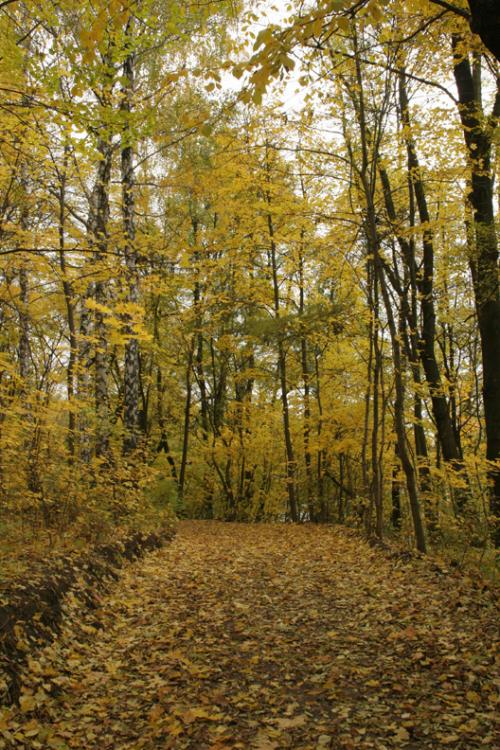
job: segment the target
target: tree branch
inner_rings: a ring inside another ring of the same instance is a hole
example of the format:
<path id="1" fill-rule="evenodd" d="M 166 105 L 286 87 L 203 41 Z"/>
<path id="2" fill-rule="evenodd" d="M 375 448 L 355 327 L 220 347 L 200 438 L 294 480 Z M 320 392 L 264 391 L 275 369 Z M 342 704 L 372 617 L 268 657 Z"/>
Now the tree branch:
<path id="1" fill-rule="evenodd" d="M 471 14 L 465 10 L 445 0 L 430 0 L 430 2 L 443 8 L 453 13 L 462 17 L 470 22 L 471 18 Z"/>

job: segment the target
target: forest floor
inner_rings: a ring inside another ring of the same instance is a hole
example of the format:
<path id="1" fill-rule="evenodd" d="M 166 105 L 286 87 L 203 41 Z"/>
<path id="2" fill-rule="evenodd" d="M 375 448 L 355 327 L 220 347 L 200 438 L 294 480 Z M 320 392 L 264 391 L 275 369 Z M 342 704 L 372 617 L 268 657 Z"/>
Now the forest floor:
<path id="1" fill-rule="evenodd" d="M 60 637 L 31 660 L 19 709 L 0 711 L 0 747 L 105 750 L 184 748 L 204 750 L 247 749 L 251 750 L 385 748 L 435 748 L 493 749 L 498 677 L 494 659 L 498 614 L 491 591 L 474 578 L 429 561 L 390 555 L 369 547 L 356 536 L 338 528 L 184 522 L 172 544 L 127 567 L 121 578 L 101 600 L 99 608 L 83 616 L 80 609 L 70 610 Z"/>

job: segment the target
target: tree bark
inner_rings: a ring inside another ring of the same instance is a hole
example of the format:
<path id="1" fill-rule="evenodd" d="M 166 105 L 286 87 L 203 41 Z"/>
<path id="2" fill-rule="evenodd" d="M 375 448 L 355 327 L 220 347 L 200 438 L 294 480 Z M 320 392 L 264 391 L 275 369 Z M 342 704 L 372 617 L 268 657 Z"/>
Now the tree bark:
<path id="1" fill-rule="evenodd" d="M 441 376 L 435 352 L 436 328 L 436 318 L 434 300 L 434 240 L 425 190 L 416 149 L 411 133 L 411 126 L 405 80 L 405 74 L 402 70 L 399 75 L 399 93 L 402 123 L 405 129 L 405 138 L 410 179 L 415 195 L 420 222 L 423 227 L 423 271 L 416 279 L 421 298 L 422 323 L 420 336 L 419 351 L 430 394 L 433 414 L 441 446 L 443 458 L 458 475 L 461 481 L 467 481 L 460 448 L 457 443 Z M 468 501 L 468 492 L 459 488 L 456 493 L 457 511 L 461 512 Z"/>
<path id="2" fill-rule="evenodd" d="M 129 51 L 123 65 L 122 112 L 126 115 L 122 136 L 121 161 L 123 233 L 124 237 L 124 251 L 127 279 L 127 302 L 134 307 L 138 306 L 140 298 L 137 251 L 135 245 L 135 183 L 133 137 L 130 121 L 133 105 L 135 70 L 135 55 Z M 137 334 L 131 324 L 131 315 L 126 315 L 125 330 L 126 337 L 124 363 L 124 433 L 123 450 L 125 454 L 133 452 L 138 447 L 139 437 L 140 356 Z M 128 22 L 126 32 L 128 37 L 131 33 L 131 21 Z"/>
<path id="3" fill-rule="evenodd" d="M 103 266 L 108 244 L 109 196 L 112 156 L 112 148 L 109 142 L 101 140 L 98 145 L 98 151 L 100 155 L 95 182 L 91 197 L 88 224 L 89 243 L 93 251 L 94 265 L 100 269 L 96 280 L 88 291 L 94 298 L 97 307 L 94 316 L 94 334 L 96 342 L 94 354 L 94 367 L 95 377 L 94 388 L 96 415 L 95 451 L 97 456 L 108 460 L 110 456 L 110 409 L 108 385 L 109 375 L 109 364 L 107 334 L 104 309 L 107 301 L 107 283 L 99 266 Z M 89 320 L 85 315 L 81 321 L 86 328 L 82 333 L 84 338 L 89 336 Z M 84 369 L 88 362 L 84 362 L 80 364 Z"/>
<path id="4" fill-rule="evenodd" d="M 397 438 L 398 455 L 402 465 L 406 480 L 406 484 L 412 517 L 417 550 L 426 553 L 426 544 L 424 528 L 421 515 L 415 471 L 410 456 L 407 445 L 405 426 L 403 367 L 400 340 L 393 313 L 390 298 L 381 265 L 379 263 L 378 270 L 381 288 L 390 332 L 394 364 L 394 374 L 396 395 L 394 405 L 394 420 Z"/>
<path id="5" fill-rule="evenodd" d="M 500 457 L 500 301 L 498 274 L 498 248 L 494 216 L 493 193 L 494 179 L 491 167 L 491 153 L 500 114 L 500 78 L 497 79 L 497 92 L 493 110 L 489 119 L 484 115 L 481 100 L 480 76 L 475 77 L 468 58 L 460 49 L 461 39 L 455 35 L 452 40 L 454 69 L 454 75 L 459 96 L 459 113 L 463 127 L 471 177 L 471 189 L 468 197 L 472 207 L 474 236 L 474 247 L 469 248 L 476 310 L 481 340 L 483 379 L 483 398 L 486 433 L 486 457 L 489 463 L 490 509 L 492 520 L 492 539 L 496 547 L 500 547 L 500 471 L 498 464 Z"/>
<path id="6" fill-rule="evenodd" d="M 306 497 L 310 521 L 316 521 L 316 511 L 313 496 L 312 456 L 310 446 L 311 420 L 310 375 L 308 357 L 308 343 L 304 330 L 301 330 L 300 344 L 302 377 L 304 393 L 303 400 L 303 440 L 304 458 L 306 478 Z M 305 310 L 305 290 L 304 267 L 304 260 L 302 251 L 299 260 L 299 316 L 303 317 Z"/>
<path id="7" fill-rule="evenodd" d="M 468 0 L 471 13 L 470 27 L 473 32 L 479 35 L 484 44 L 494 55 L 499 62 L 500 60 L 500 9 L 497 0 Z"/>
<path id="8" fill-rule="evenodd" d="M 192 392 L 192 382 L 191 378 L 193 361 L 194 339 L 190 344 L 189 348 L 188 359 L 186 370 L 186 391 L 184 411 L 182 450 L 179 473 L 178 488 L 178 499 L 180 504 L 182 504 L 184 497 L 189 444 L 189 438 Z"/>
<path id="9" fill-rule="evenodd" d="M 296 464 L 290 426 L 290 419 L 288 397 L 287 372 L 285 347 L 280 330 L 278 333 L 278 372 L 280 385 L 286 460 L 286 474 L 290 516 L 293 522 L 299 522 L 299 514 L 296 490 Z M 271 213 L 271 197 L 269 189 L 266 193 L 266 201 L 268 205 L 267 222 L 269 236 L 274 308 L 274 316 L 277 321 L 280 317 L 280 299 L 277 260 L 277 251 L 273 220 Z M 266 163 L 267 175 L 269 180 L 269 167 L 268 154 L 266 148 Z"/>
<path id="10" fill-rule="evenodd" d="M 65 216 L 67 169 L 69 151 L 66 146 L 59 185 L 59 222 L 58 226 L 59 242 L 59 259 L 69 336 L 69 355 L 66 375 L 68 403 L 69 407 L 68 416 L 68 433 L 67 442 L 70 462 L 74 461 L 76 446 L 76 416 L 74 406 L 76 391 L 75 379 L 78 349 L 78 342 L 75 311 L 75 298 L 72 284 L 68 276 L 65 255 Z"/>

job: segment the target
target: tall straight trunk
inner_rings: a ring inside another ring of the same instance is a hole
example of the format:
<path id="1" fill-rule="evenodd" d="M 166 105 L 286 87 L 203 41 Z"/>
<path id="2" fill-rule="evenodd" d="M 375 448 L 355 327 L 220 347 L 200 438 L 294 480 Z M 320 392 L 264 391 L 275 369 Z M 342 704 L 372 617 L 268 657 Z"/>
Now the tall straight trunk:
<path id="1" fill-rule="evenodd" d="M 210 338 L 210 347 L 212 370 L 212 416 L 211 414 L 213 429 L 215 435 L 220 435 L 224 420 L 227 396 L 227 388 L 228 360 L 227 353 L 221 353 L 219 356 L 219 367 L 217 367 L 217 361 L 214 338 Z"/>
<path id="2" fill-rule="evenodd" d="M 163 401 L 165 389 L 163 382 L 161 367 L 157 365 L 156 381 L 157 409 L 157 415 L 158 425 L 160 433 L 160 437 L 157 448 L 157 453 L 164 452 L 170 467 L 172 478 L 178 483 L 178 477 L 175 459 L 172 455 L 170 449 L 166 424 Z"/>
<path id="3" fill-rule="evenodd" d="M 328 521 L 328 510 L 325 501 L 324 491 L 325 481 L 325 473 L 326 453 L 325 449 L 321 447 L 321 443 L 323 424 L 323 407 L 319 363 L 320 357 L 317 347 L 314 352 L 314 357 L 315 391 L 318 414 L 316 432 L 318 447 L 316 453 L 316 477 L 317 497 L 319 509 L 319 520 L 324 522 Z"/>
<path id="4" fill-rule="evenodd" d="M 400 300 L 399 336 L 404 346 L 415 388 L 413 400 L 413 426 L 416 457 L 420 488 L 425 502 L 424 507 L 429 530 L 437 530 L 437 517 L 432 505 L 432 489 L 427 441 L 423 424 L 422 400 L 419 392 L 422 381 L 421 372 L 421 361 L 418 332 L 417 271 L 414 241 L 407 238 L 401 233 L 392 194 L 390 179 L 380 160 L 378 169 L 382 187 L 387 216 L 402 254 L 404 278 L 400 281 L 395 271 L 389 279 Z M 409 175 L 409 216 L 410 226 L 414 227 L 415 219 L 414 190 Z"/>
<path id="5" fill-rule="evenodd" d="M 202 301 L 203 289 L 199 277 L 199 265 L 200 255 L 197 248 L 198 236 L 198 219 L 193 215 L 191 219 L 194 251 L 193 256 L 196 276 L 193 288 L 193 303 L 195 315 L 195 340 L 194 373 L 196 378 L 196 382 L 200 393 L 200 417 L 202 432 L 202 438 L 204 442 L 208 442 L 210 413 L 208 393 L 205 372 L 204 355 L 205 345 L 203 331 L 203 318 Z"/>
<path id="6" fill-rule="evenodd" d="M 182 449 L 179 473 L 178 488 L 178 499 L 180 504 L 182 504 L 184 497 L 189 445 L 189 436 L 191 417 L 192 385 L 192 372 L 194 349 L 194 339 L 190 344 L 186 373 L 186 378 L 185 382 L 186 388 L 186 392 L 184 410 L 183 437 L 182 444 Z"/>
<path id="7" fill-rule="evenodd" d="M 91 391 L 91 378 L 92 356 L 91 338 L 93 331 L 93 316 L 90 309 L 87 305 L 87 301 L 94 298 L 94 283 L 90 282 L 80 303 L 80 311 L 77 350 L 76 385 L 79 407 L 77 431 L 79 446 L 78 450 L 80 459 L 84 464 L 90 464 L 92 449 L 90 431 L 90 422 L 88 414 Z"/>
<path id="8" fill-rule="evenodd" d="M 95 448 L 96 456 L 103 458 L 107 461 L 110 457 L 110 434 L 111 430 L 110 423 L 109 376 L 109 367 L 107 333 L 107 329 L 103 312 L 98 309 L 95 315 L 95 331 L 97 344 L 94 356 L 95 366 L 95 401 L 96 417 Z M 107 298 L 104 282 L 97 282 L 95 289 L 95 301 L 100 305 L 105 305 Z"/>
<path id="9" fill-rule="evenodd" d="M 107 332 L 104 310 L 108 298 L 107 289 L 108 282 L 102 276 L 102 270 L 108 246 L 109 191 L 112 157 L 112 147 L 108 141 L 101 140 L 98 145 L 99 159 L 95 183 L 91 196 L 88 225 L 89 243 L 93 251 L 93 260 L 98 269 L 97 279 L 88 291 L 93 296 L 96 306 L 93 331 L 95 340 L 94 361 L 94 391 L 96 416 L 95 451 L 97 456 L 110 460 L 110 421 L 109 382 L 109 362 Z M 88 320 L 85 316 L 81 322 L 88 326 Z M 83 362 L 80 367 L 85 367 L 87 363 Z M 89 335 L 86 330 L 82 336 Z"/>
<path id="10" fill-rule="evenodd" d="M 299 521 L 298 505 L 296 494 L 296 468 L 294 451 L 291 434 L 288 395 L 287 372 L 285 347 L 280 333 L 278 333 L 278 373 L 280 386 L 286 458 L 287 491 L 289 503 L 290 515 L 293 522 Z M 280 318 L 280 301 L 277 262 L 277 252 L 274 237 L 274 228 L 271 214 L 268 212 L 268 226 L 270 241 L 270 253 L 273 285 L 274 311 L 276 320 Z"/>
<path id="11" fill-rule="evenodd" d="M 175 460 L 170 450 L 167 429 L 167 422 L 164 410 L 164 398 L 166 387 L 163 380 L 163 376 L 161 367 L 159 363 L 156 364 L 156 415 L 160 436 L 157 447 L 157 453 L 164 452 L 170 467 L 172 477 L 178 485 L 178 474 Z M 155 344 L 159 347 L 160 341 L 159 323 L 160 317 L 160 297 L 155 302 L 153 309 L 153 332 Z"/>
<path id="12" fill-rule="evenodd" d="M 463 127 L 471 178 L 471 189 L 468 197 L 472 208 L 474 246 L 469 248 L 469 257 L 481 343 L 483 378 L 483 398 L 486 433 L 486 457 L 489 462 L 490 508 L 493 523 L 492 538 L 496 548 L 500 546 L 500 412 L 500 298 L 498 275 L 498 262 L 499 256 L 495 225 L 493 196 L 494 178 L 491 166 L 491 154 L 500 115 L 500 79 L 497 77 L 497 92 L 491 117 L 484 116 L 481 99 L 480 58 L 476 60 L 476 71 L 472 69 L 469 59 L 460 52 L 460 37 L 453 36 L 454 74 L 459 97 L 459 113 Z"/>
<path id="13" fill-rule="evenodd" d="M 251 435 L 250 422 L 250 412 L 254 383 L 254 377 L 244 377 L 244 372 L 248 367 L 252 371 L 256 363 L 252 349 L 249 354 L 244 355 L 239 365 L 235 356 L 235 376 L 234 380 L 235 398 L 237 406 L 236 423 L 240 444 L 241 460 L 239 486 L 238 495 L 245 508 L 249 510 L 254 490 L 255 473 L 257 465 L 246 452 L 246 438 Z"/>
<path id="14" fill-rule="evenodd" d="M 75 311 L 75 298 L 72 284 L 68 276 L 65 255 L 65 210 L 66 198 L 67 166 L 69 155 L 69 150 L 67 146 L 65 150 L 62 170 L 60 175 L 59 192 L 59 220 L 58 224 L 59 244 L 59 265 L 61 273 L 63 292 L 65 303 L 70 346 L 66 376 L 68 404 L 68 434 L 67 441 L 70 463 L 74 460 L 76 447 L 75 443 L 76 437 L 76 416 L 74 406 L 76 391 L 75 379 L 78 349 L 78 342 Z"/>
<path id="15" fill-rule="evenodd" d="M 405 71 L 399 73 L 399 94 L 402 123 L 404 127 L 409 173 L 412 187 L 414 191 L 419 218 L 423 229 L 423 270 L 417 281 L 421 299 L 422 322 L 419 351 L 430 394 L 433 414 L 444 460 L 459 476 L 462 481 L 467 479 L 459 445 L 457 444 L 443 383 L 435 352 L 436 328 L 436 318 L 434 300 L 434 239 L 423 180 L 415 144 L 411 135 L 411 125 L 406 87 Z M 468 498 L 468 493 L 459 488 L 456 493 L 457 511 L 463 510 Z"/>
<path id="16" fill-rule="evenodd" d="M 201 439 L 204 444 L 208 445 L 211 423 L 214 435 L 218 435 L 218 429 L 214 420 L 214 413 L 211 414 L 207 382 L 205 359 L 206 344 L 203 329 L 204 320 L 203 309 L 203 294 L 204 288 L 200 276 L 200 253 L 198 247 L 198 235 L 199 221 L 196 215 L 194 206 L 191 219 L 194 268 L 196 273 L 193 290 L 194 326 L 195 327 L 193 345 L 193 371 L 200 397 L 200 410 L 199 414 L 201 427 Z M 203 517 L 210 519 L 213 515 L 213 487 L 207 477 L 204 481 L 202 509 Z M 215 364 L 213 370 L 215 379 Z"/>
<path id="17" fill-rule="evenodd" d="M 196 380 L 200 393 L 200 417 L 202 432 L 202 438 L 204 442 L 208 442 L 209 432 L 209 401 L 207 393 L 207 385 L 205 376 L 204 357 L 204 339 L 201 327 L 201 318 L 198 318 L 197 312 L 197 323 L 195 363 L 195 368 Z M 195 306 L 199 307 L 200 294 L 198 281 L 196 282 L 194 294 Z"/>
<path id="18" fill-rule="evenodd" d="M 309 362 L 308 341 L 303 326 L 301 326 L 300 346 L 301 350 L 301 365 L 304 394 L 303 403 L 303 440 L 306 481 L 306 497 L 310 521 L 316 521 L 316 504 L 313 497 L 313 482 L 312 455 L 310 445 L 311 421 L 310 375 Z M 304 269 L 305 262 L 304 253 L 305 230 L 301 229 L 299 264 L 299 316 L 303 318 L 305 311 L 305 293 L 306 283 Z M 301 174 L 300 181 L 302 198 L 307 201 L 307 193 L 304 178 Z"/>
<path id="19" fill-rule="evenodd" d="M 312 454 L 310 444 L 311 422 L 310 389 L 310 375 L 308 363 L 308 350 L 306 337 L 301 336 L 301 364 L 304 393 L 303 402 L 303 439 L 304 457 L 306 477 L 306 490 L 307 504 L 309 512 L 309 520 L 316 521 L 316 512 L 313 495 Z"/>
<path id="20" fill-rule="evenodd" d="M 299 522 L 299 512 L 297 499 L 296 476 L 296 464 L 290 426 L 290 414 L 288 398 L 287 368 L 285 347 L 281 333 L 278 331 L 278 373 L 280 385 L 284 434 L 286 462 L 287 491 L 291 521 Z M 278 272 L 277 250 L 273 220 L 271 212 L 271 195 L 268 189 L 265 196 L 268 207 L 267 220 L 270 248 L 270 254 L 273 290 L 274 319 L 279 320 L 281 313 Z M 266 164 L 268 181 L 270 178 L 268 151 L 266 147 Z"/>
<path id="21" fill-rule="evenodd" d="M 26 268 L 24 265 L 20 267 L 18 276 L 19 280 L 19 342 L 18 346 L 19 368 L 20 377 L 23 382 L 23 388 L 32 370 L 31 361 L 31 351 L 29 335 L 30 326 L 28 309 L 29 303 L 28 277 Z"/>
<path id="22" fill-rule="evenodd" d="M 395 390 L 396 394 L 394 405 L 394 420 L 397 438 L 398 455 L 404 471 L 417 548 L 420 552 L 426 552 L 426 545 L 424 529 L 421 514 L 417 487 L 416 474 L 408 451 L 405 426 L 405 417 L 404 398 L 405 394 L 403 378 L 403 365 L 399 333 L 393 316 L 391 302 L 383 272 L 379 263 L 378 272 L 391 339 L 394 367 Z"/>
<path id="23" fill-rule="evenodd" d="M 28 273 L 25 263 L 22 262 L 18 271 L 19 293 L 19 331 L 18 350 L 19 372 L 23 394 L 26 395 L 28 388 L 28 380 L 33 373 L 30 337 L 29 291 Z M 28 212 L 23 210 L 20 219 L 20 226 L 23 231 L 28 231 Z"/>
<path id="24" fill-rule="evenodd" d="M 29 381 L 33 379 L 33 370 L 31 357 L 28 274 L 24 264 L 19 270 L 19 342 L 18 346 L 19 366 L 19 371 L 21 382 L 21 393 L 24 403 L 25 417 L 29 427 L 29 431 L 24 448 L 27 455 L 27 465 L 26 478 L 28 490 L 36 494 L 41 494 L 41 483 L 38 462 L 38 445 L 39 433 L 38 418 L 28 397 Z M 25 228 L 26 219 L 21 219 L 21 225 Z"/>
<path id="25" fill-rule="evenodd" d="M 370 497 L 375 509 L 376 518 L 375 525 L 375 533 L 378 538 L 382 538 L 383 532 L 383 519 L 382 474 L 379 459 L 380 398 L 382 370 L 382 355 L 380 343 L 379 300 L 379 282 L 375 266 L 377 262 L 378 248 L 375 244 L 372 290 L 372 313 L 374 321 L 373 330 L 373 345 L 374 349 L 373 366 L 372 417 L 371 438 L 371 470 Z"/>
<path id="26" fill-rule="evenodd" d="M 399 476 L 400 464 L 400 460 L 398 444 L 396 440 L 395 449 L 395 453 L 392 473 L 391 492 L 391 523 L 394 529 L 399 531 L 401 528 L 402 517 L 401 510 L 401 497 Z"/>
<path id="27" fill-rule="evenodd" d="M 18 271 L 19 293 L 19 328 L 18 353 L 20 384 L 20 393 L 23 403 L 24 415 L 29 429 L 23 448 L 27 457 L 26 479 L 28 490 L 41 496 L 41 482 L 38 463 L 39 431 L 39 418 L 28 395 L 34 380 L 34 371 L 30 339 L 31 325 L 29 306 L 30 297 L 28 273 L 26 265 L 22 262 Z M 23 208 L 20 218 L 20 228 L 25 231 L 29 230 L 28 211 Z M 27 188 L 23 178 L 22 182 L 23 188 Z"/>
<path id="28" fill-rule="evenodd" d="M 7 373 L 4 369 L 0 369 L 0 500 L 4 502 L 7 498 L 7 490 L 5 482 L 6 474 L 5 470 L 4 449 L 4 445 L 3 426 L 6 419 L 9 399 L 6 391 L 4 377 Z M 3 300 L 0 303 L 0 330 L 4 329 L 6 314 L 5 316 L 6 307 Z M 0 355 L 6 351 L 7 347 L 7 342 L 0 336 Z M 7 287 L 9 284 L 7 273 L 2 272 L 0 279 L 2 283 L 6 282 Z"/>
<path id="29" fill-rule="evenodd" d="M 137 264 L 137 251 L 135 245 L 135 184 L 133 139 L 130 118 L 133 108 L 135 54 L 129 53 L 124 62 L 123 67 L 122 112 L 126 115 L 122 136 L 121 161 L 122 207 L 124 242 L 124 252 L 127 276 L 127 302 L 135 307 L 139 304 L 139 278 Z M 125 331 L 127 338 L 125 346 L 124 367 L 124 424 L 125 432 L 123 446 L 124 453 L 130 453 L 137 448 L 139 439 L 140 356 L 138 336 L 130 323 L 130 314 L 126 320 Z M 131 20 L 125 29 L 128 37 L 131 32 Z"/>
<path id="30" fill-rule="evenodd" d="M 368 457 L 368 449 L 370 432 L 371 402 L 373 374 L 373 353 L 374 349 L 373 326 L 373 316 L 370 315 L 369 329 L 368 334 L 368 357 L 366 367 L 366 386 L 364 396 L 363 427 L 361 445 L 361 467 L 363 490 L 365 498 L 362 505 L 358 510 L 360 517 L 360 521 L 364 520 L 369 512 L 369 505 L 365 507 L 365 502 L 369 502 L 370 494 L 370 477 Z M 368 284 L 368 289 L 371 289 L 371 282 L 369 279 Z M 371 292 L 369 292 L 368 304 L 370 305 L 370 300 Z"/>
<path id="31" fill-rule="evenodd" d="M 360 57 L 358 53 L 358 39 L 355 33 L 353 38 L 356 52 L 355 61 L 357 91 L 351 94 L 356 113 L 361 143 L 361 162 L 357 170 L 359 180 L 358 187 L 365 210 L 365 234 L 367 242 L 367 259 L 366 263 L 368 292 L 368 302 L 371 314 L 370 331 L 370 349 L 369 364 L 373 365 L 369 377 L 372 381 L 371 398 L 372 402 L 371 445 L 371 469 L 369 506 L 366 521 L 367 534 L 372 534 L 372 511 L 374 506 L 376 515 L 375 533 L 378 538 L 383 538 L 383 498 L 382 494 L 383 480 L 382 469 L 379 457 L 380 400 L 382 381 L 382 356 L 380 340 L 379 279 L 378 269 L 379 259 L 379 246 L 375 200 L 376 165 L 377 161 L 370 152 L 378 153 L 367 122 L 364 86 Z M 368 403 L 365 412 L 365 437 L 368 423 Z M 355 168 L 355 160 L 349 143 L 350 161 Z M 371 395 L 368 386 L 367 401 Z"/>
<path id="32" fill-rule="evenodd" d="M 316 521 L 316 512 L 313 493 L 312 456 L 310 446 L 311 421 L 310 376 L 308 357 L 308 343 L 304 329 L 301 327 L 300 345 L 301 355 L 301 368 L 304 394 L 303 399 L 303 442 L 304 458 L 306 478 L 306 497 L 310 521 Z M 302 231 L 301 238 L 301 249 L 299 259 L 299 317 L 303 318 L 305 311 L 305 290 L 304 259 L 303 250 L 304 234 Z M 305 199 L 305 188 L 302 179 L 302 194 Z"/>

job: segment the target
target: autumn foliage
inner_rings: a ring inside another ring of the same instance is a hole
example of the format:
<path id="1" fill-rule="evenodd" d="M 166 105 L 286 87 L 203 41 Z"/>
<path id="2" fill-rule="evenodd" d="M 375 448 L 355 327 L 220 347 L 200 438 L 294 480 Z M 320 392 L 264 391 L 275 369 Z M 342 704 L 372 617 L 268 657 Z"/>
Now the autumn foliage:
<path id="1" fill-rule="evenodd" d="M 407 554 L 385 555 L 342 528 L 269 524 L 255 525 L 184 521 L 174 542 L 130 568 L 97 607 L 84 615 L 74 601 L 69 605 L 61 638 L 31 659 L 18 708 L 0 711 L 0 744 L 59 750 L 74 748 L 126 750 L 163 748 L 222 750 L 364 750 L 388 748 L 493 748 L 495 744 L 495 636 L 499 612 L 481 580 Z"/>
<path id="2" fill-rule="evenodd" d="M 97 2 L 43 4 L 29 1 L 0 4 L 0 254 L 0 532 L 7 539 L 36 534 L 92 539 L 112 534 L 115 527 L 154 525 L 163 512 L 208 519 L 337 522 L 363 527 L 369 536 L 391 535 L 424 551 L 431 544 L 487 560 L 498 541 L 499 477 L 499 324 L 498 257 L 493 186 L 497 168 L 498 62 L 470 28 L 468 9 L 423 1 L 295 3 L 266 21 L 259 7 L 231 3 Z"/>

